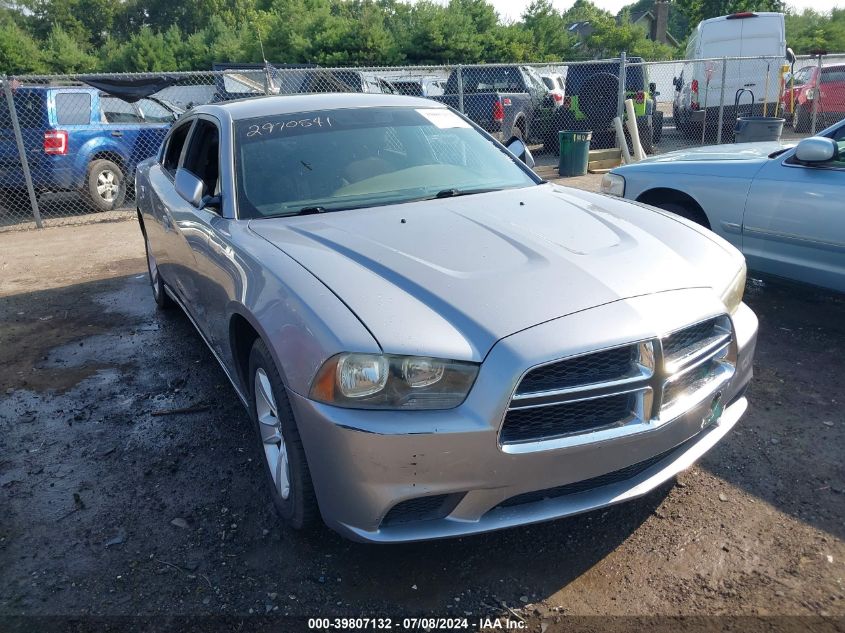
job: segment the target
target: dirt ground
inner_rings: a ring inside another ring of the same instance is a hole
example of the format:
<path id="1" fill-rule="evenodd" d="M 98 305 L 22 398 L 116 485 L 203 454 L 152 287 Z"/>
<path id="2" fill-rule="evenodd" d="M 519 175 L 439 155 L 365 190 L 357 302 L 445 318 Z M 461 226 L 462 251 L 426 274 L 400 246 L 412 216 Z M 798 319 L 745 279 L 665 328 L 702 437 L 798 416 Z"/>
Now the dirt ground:
<path id="1" fill-rule="evenodd" d="M 845 297 L 750 280 L 745 298 L 760 317 L 760 334 L 748 413 L 735 430 L 694 468 L 642 500 L 565 520 L 469 538 L 401 546 L 369 546 L 347 542 L 325 528 L 309 534 L 291 533 L 277 524 L 261 472 L 262 457 L 247 416 L 220 368 L 182 313 L 156 311 L 149 289 L 139 231 L 134 220 L 0 235 L 0 630 L 47 631 L 92 616 L 226 616 L 239 623 L 230 630 L 256 630 L 259 623 L 283 625 L 282 616 L 406 615 L 503 616 L 526 621 L 527 630 L 554 631 L 571 616 L 765 616 L 765 629 L 843 630 L 845 622 Z M 583 620 L 586 630 L 609 630 L 611 620 Z M 200 407 L 196 413 L 159 415 L 180 407 Z M 727 620 L 703 620 L 721 629 Z M 36 620 L 32 616 L 60 616 L 59 620 Z M 752 630 L 748 620 L 733 630 Z"/>

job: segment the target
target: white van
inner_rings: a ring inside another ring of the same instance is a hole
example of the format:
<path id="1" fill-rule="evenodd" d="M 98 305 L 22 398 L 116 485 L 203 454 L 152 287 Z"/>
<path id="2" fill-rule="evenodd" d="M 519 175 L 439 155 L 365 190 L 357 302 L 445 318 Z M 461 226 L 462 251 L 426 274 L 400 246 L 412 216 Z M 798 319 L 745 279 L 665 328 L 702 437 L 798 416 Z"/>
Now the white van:
<path id="1" fill-rule="evenodd" d="M 711 139 L 716 135 L 720 98 L 724 94 L 723 140 L 730 138 L 737 115 L 773 115 L 779 101 L 781 69 L 787 53 L 784 14 L 770 12 L 743 12 L 705 20 L 699 23 L 689 40 L 682 75 L 674 79 L 676 92 L 673 108 L 676 127 L 690 136 L 701 138 L 702 125 L 706 118 L 705 136 Z M 724 93 L 722 87 L 722 57 L 765 57 L 766 59 L 727 60 L 726 66 Z"/>

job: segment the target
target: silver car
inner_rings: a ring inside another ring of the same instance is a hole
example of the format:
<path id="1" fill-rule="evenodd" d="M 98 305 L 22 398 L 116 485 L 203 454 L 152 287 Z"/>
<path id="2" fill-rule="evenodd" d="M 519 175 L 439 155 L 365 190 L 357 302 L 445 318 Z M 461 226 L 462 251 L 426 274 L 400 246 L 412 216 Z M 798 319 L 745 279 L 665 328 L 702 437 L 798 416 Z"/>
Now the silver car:
<path id="1" fill-rule="evenodd" d="M 320 518 L 345 536 L 361 541 L 397 542 L 464 535 L 571 515 L 642 496 L 690 465 L 728 433 L 746 409 L 745 389 L 751 377 L 758 320 L 743 302 L 745 266 L 741 253 L 713 233 L 674 216 L 615 198 L 546 184 L 516 157 L 532 162 L 525 147 L 506 149 L 459 114 L 430 100 L 390 95 L 327 94 L 261 98 L 195 108 L 172 127 L 159 155 L 138 167 L 136 188 L 154 298 L 160 306 L 181 305 L 221 364 L 253 420 L 267 460 L 263 467 L 281 518 L 298 529 Z"/>
<path id="2" fill-rule="evenodd" d="M 615 169 L 603 178 L 603 191 L 663 208 L 711 229 L 741 250 L 753 272 L 845 292 L 845 138 L 845 120 L 797 143 L 764 142 L 709 146 L 670 152 Z"/>

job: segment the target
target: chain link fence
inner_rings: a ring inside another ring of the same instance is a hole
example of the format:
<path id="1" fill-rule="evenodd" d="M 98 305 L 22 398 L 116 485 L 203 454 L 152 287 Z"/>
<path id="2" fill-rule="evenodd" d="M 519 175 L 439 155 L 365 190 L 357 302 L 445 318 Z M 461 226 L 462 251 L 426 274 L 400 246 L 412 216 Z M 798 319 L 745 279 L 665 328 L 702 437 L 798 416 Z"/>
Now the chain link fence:
<path id="1" fill-rule="evenodd" d="M 784 139 L 800 138 L 845 118 L 845 55 L 798 59 L 793 66 L 777 58 L 727 58 L 650 62 L 623 54 L 619 58 L 556 64 L 504 64 L 359 68 L 324 68 L 313 66 L 222 64 L 207 72 L 179 73 L 3 77 L 0 104 L 0 231 L 123 218 L 134 213 L 134 173 L 138 163 L 158 153 L 160 144 L 173 122 L 195 105 L 263 95 L 338 92 L 393 93 L 426 97 L 452 106 L 502 141 L 518 135 L 531 145 L 540 163 L 557 164 L 558 130 L 593 131 L 591 148 L 620 148 L 613 119 L 634 117 L 642 148 L 649 155 L 697 145 L 732 142 L 738 116 L 775 116 L 785 118 Z M 632 151 L 630 134 L 625 127 L 625 143 Z"/>

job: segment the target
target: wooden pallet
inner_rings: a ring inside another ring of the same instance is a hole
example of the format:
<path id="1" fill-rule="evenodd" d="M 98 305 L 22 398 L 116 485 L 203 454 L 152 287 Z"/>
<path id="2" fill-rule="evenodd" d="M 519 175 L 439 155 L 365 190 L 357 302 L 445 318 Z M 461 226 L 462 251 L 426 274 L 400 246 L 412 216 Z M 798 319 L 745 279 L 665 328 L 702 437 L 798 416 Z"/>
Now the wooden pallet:
<path id="1" fill-rule="evenodd" d="M 621 153 L 621 149 L 617 148 L 610 148 L 608 149 L 589 150 L 588 172 L 598 174 L 605 173 L 622 164 Z"/>

